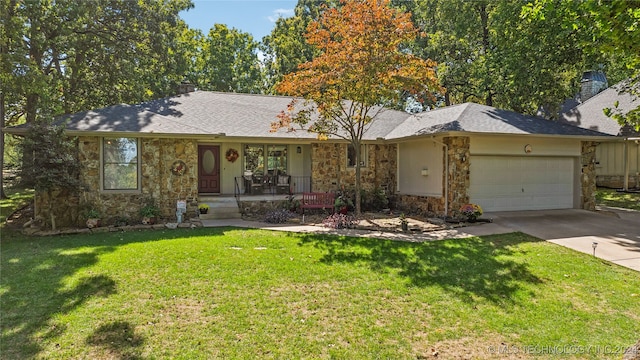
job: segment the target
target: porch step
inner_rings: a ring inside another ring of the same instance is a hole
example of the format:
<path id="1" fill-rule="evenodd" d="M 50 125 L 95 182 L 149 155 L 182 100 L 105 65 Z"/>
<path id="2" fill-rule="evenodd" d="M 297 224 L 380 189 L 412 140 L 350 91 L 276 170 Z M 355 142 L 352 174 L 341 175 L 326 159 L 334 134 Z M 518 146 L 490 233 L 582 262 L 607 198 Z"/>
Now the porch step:
<path id="1" fill-rule="evenodd" d="M 206 204 L 210 206 L 207 214 L 200 214 L 199 218 L 203 220 L 222 219 L 237 219 L 241 218 L 241 214 L 234 197 L 225 197 L 208 196 L 199 198 L 199 204 Z"/>

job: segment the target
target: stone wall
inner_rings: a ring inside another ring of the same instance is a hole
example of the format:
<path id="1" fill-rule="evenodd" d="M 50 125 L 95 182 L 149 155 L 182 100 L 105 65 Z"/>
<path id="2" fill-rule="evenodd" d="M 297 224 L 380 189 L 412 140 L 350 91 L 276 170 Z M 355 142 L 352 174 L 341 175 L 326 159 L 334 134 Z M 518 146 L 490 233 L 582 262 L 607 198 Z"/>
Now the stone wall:
<path id="1" fill-rule="evenodd" d="M 444 213 L 444 197 L 419 196 L 409 195 L 400 195 L 397 199 L 397 206 L 398 210 L 408 213 L 429 217 L 436 216 L 442 216 Z"/>
<path id="2" fill-rule="evenodd" d="M 599 187 L 605 187 L 609 188 L 622 189 L 624 186 L 624 175 L 596 175 L 596 185 Z M 628 185 L 630 189 L 640 188 L 640 176 L 629 174 L 629 180 Z"/>
<path id="3" fill-rule="evenodd" d="M 139 143 L 141 191 L 119 192 L 101 192 L 100 175 L 100 146 L 101 142 L 99 137 L 80 137 L 78 141 L 78 157 L 83 165 L 81 176 L 84 187 L 78 190 L 78 195 L 56 194 L 51 199 L 45 194 L 37 194 L 36 199 L 36 215 L 50 226 L 49 206 L 53 206 L 57 227 L 84 226 L 83 211 L 91 207 L 99 211 L 102 216 L 103 224 L 109 225 L 119 219 L 126 218 L 135 224 L 140 219 L 139 211 L 147 199 L 153 199 L 161 210 L 161 218 L 175 222 L 175 209 L 177 199 L 187 200 L 188 207 L 186 219 L 195 215 L 197 206 L 197 164 L 198 158 L 196 141 L 187 139 L 153 139 L 141 138 Z M 187 169 L 184 175 L 180 176 L 172 174 L 171 166 L 177 159 L 186 162 Z"/>
<path id="4" fill-rule="evenodd" d="M 312 144 L 312 191 L 319 192 L 334 192 L 342 188 L 355 188 L 355 169 L 346 167 L 346 160 L 347 144 L 322 142 Z M 366 145 L 368 153 L 367 166 L 361 168 L 361 182 L 363 189 L 384 188 L 390 194 L 395 191 L 397 163 L 397 144 L 370 144 Z"/>
<path id="5" fill-rule="evenodd" d="M 581 175 L 580 179 L 581 193 L 581 208 L 587 210 L 595 210 L 596 200 L 595 201 L 596 189 L 596 171 L 595 167 L 596 157 L 596 147 L 598 143 L 591 141 L 583 141 L 581 144 Z"/>

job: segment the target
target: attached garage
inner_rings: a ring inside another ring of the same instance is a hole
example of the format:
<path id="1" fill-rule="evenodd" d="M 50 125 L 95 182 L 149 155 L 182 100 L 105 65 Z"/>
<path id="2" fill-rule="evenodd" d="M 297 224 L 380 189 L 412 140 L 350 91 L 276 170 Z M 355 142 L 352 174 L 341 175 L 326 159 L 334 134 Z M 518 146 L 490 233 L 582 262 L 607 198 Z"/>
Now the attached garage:
<path id="1" fill-rule="evenodd" d="M 485 212 L 566 209 L 574 208 L 595 209 L 595 159 L 596 147 L 599 142 L 610 140 L 610 136 L 599 132 L 478 104 L 466 103 L 416 114 L 406 120 L 385 138 L 398 140 L 398 193 L 401 205 L 410 210 L 417 208 L 423 211 L 443 212 L 447 216 L 458 216 L 463 205 L 470 203 L 480 205 Z"/>
<path id="2" fill-rule="evenodd" d="M 558 209 L 573 208 L 576 191 L 575 178 L 577 157 L 519 156 L 471 156 L 470 163 L 470 179 L 469 196 L 472 203 L 478 204 L 486 211 L 506 211 L 529 210 Z"/>

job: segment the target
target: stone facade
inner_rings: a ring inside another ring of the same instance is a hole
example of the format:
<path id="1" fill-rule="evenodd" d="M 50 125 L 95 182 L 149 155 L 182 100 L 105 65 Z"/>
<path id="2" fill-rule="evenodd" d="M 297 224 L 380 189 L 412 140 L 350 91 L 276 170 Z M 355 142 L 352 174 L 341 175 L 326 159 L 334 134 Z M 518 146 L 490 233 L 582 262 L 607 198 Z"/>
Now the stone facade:
<path id="1" fill-rule="evenodd" d="M 622 189 L 624 186 L 624 175 L 596 175 L 596 185 L 599 187 L 605 187 L 609 188 Z M 630 189 L 636 188 L 640 188 L 640 176 L 638 176 L 630 173 L 628 185 Z"/>
<path id="2" fill-rule="evenodd" d="M 404 195 L 400 195 L 397 200 L 397 206 L 398 210 L 408 213 L 417 214 L 423 216 L 441 216 L 444 212 L 444 197 L 432 197 L 424 196 Z"/>
<path id="3" fill-rule="evenodd" d="M 250 201 L 246 201 L 241 200 L 239 204 L 242 214 L 246 216 L 253 217 L 262 217 L 270 211 L 281 209 L 285 209 L 288 204 L 288 200 L 272 200 Z"/>
<path id="4" fill-rule="evenodd" d="M 596 201 L 595 197 L 596 193 L 596 170 L 595 166 L 596 160 L 596 150 L 597 142 L 589 141 L 583 141 L 581 144 L 581 175 L 580 179 L 581 193 L 581 208 L 587 210 L 595 211 Z"/>
<path id="5" fill-rule="evenodd" d="M 347 168 L 347 144 L 322 142 L 312 144 L 312 191 L 319 192 L 334 192 L 342 188 L 355 188 L 355 168 Z M 366 166 L 361 168 L 361 182 L 363 189 L 381 188 L 386 190 L 389 195 L 395 191 L 397 163 L 397 144 L 392 144 L 366 144 L 368 154 Z"/>
<path id="6" fill-rule="evenodd" d="M 139 211 L 147 199 L 153 199 L 161 210 L 161 219 L 175 221 L 176 200 L 187 200 L 187 218 L 196 215 L 198 193 L 197 184 L 197 167 L 198 163 L 197 144 L 196 140 L 177 139 L 139 138 L 139 146 L 141 191 L 117 192 L 101 191 L 100 165 L 100 151 L 101 141 L 99 137 L 79 137 L 78 142 L 78 157 L 83 166 L 81 180 L 84 185 L 75 196 L 67 194 L 55 194 L 51 199 L 45 194 L 36 195 L 36 216 L 50 226 L 50 210 L 55 214 L 57 227 L 84 226 L 83 210 L 90 207 L 95 209 L 101 214 L 103 224 L 109 225 L 119 219 L 126 218 L 135 223 L 140 219 Z M 181 176 L 172 174 L 171 167 L 176 160 L 182 160 L 187 166 L 186 172 Z"/>
<path id="7" fill-rule="evenodd" d="M 450 216 L 457 216 L 462 205 L 469 203 L 469 196 L 468 191 L 470 184 L 470 138 L 465 136 L 443 138 L 443 143 L 448 144 L 448 171 L 446 180 L 449 184 L 448 191 L 448 207 Z"/>

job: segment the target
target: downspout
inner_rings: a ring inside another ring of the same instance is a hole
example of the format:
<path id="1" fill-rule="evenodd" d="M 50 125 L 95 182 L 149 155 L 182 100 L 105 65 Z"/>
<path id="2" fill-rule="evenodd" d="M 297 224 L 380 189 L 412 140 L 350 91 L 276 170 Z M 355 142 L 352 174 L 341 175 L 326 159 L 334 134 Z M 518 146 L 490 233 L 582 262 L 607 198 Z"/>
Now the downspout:
<path id="1" fill-rule="evenodd" d="M 435 139 L 435 136 L 430 139 L 435 143 L 440 145 L 444 147 L 445 151 L 445 165 L 444 188 L 444 199 L 445 197 L 444 209 L 445 215 L 444 213 L 445 220 L 448 216 L 448 175 L 449 171 L 448 150 L 449 148 L 447 144 L 440 142 Z"/>

